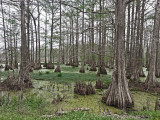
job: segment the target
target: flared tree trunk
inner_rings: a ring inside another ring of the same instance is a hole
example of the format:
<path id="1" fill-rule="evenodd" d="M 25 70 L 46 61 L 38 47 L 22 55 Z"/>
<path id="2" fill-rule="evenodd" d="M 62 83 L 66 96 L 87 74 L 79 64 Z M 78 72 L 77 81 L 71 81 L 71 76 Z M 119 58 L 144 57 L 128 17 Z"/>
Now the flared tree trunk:
<path id="1" fill-rule="evenodd" d="M 25 88 L 29 88 L 32 87 L 32 83 L 30 77 L 29 70 L 29 66 L 28 51 L 27 41 L 26 36 L 25 21 L 25 4 L 24 0 L 21 0 L 20 4 L 21 10 L 21 64 L 19 73 L 17 78 L 9 78 L 7 79 L 2 83 L 6 84 L 7 88 L 11 90 L 21 90 Z"/>
<path id="2" fill-rule="evenodd" d="M 29 65 L 28 50 L 26 37 L 25 22 L 25 4 L 24 0 L 22 0 L 21 3 L 21 48 L 24 48 L 22 49 L 21 50 L 21 64 L 18 80 L 19 81 L 17 81 L 19 85 L 20 83 L 21 88 L 25 88 L 23 87 L 28 88 L 32 86 L 32 85 L 29 72 L 29 68 L 28 63 Z"/>
<path id="3" fill-rule="evenodd" d="M 116 21 L 115 26 L 116 24 L 115 44 L 115 56 L 114 65 L 114 69 L 112 77 L 112 81 L 108 89 L 102 98 L 102 102 L 106 103 L 106 104 L 111 106 L 115 106 L 121 109 L 125 109 L 129 107 L 133 107 L 134 105 L 131 95 L 129 90 L 127 80 L 126 82 L 125 69 L 125 32 L 125 1 L 123 0 L 116 0 Z"/>
<path id="4" fill-rule="evenodd" d="M 155 74 L 156 70 L 156 62 L 157 54 L 156 54 L 158 47 L 157 49 L 157 45 L 159 40 L 159 35 L 160 19 L 160 0 L 157 0 L 157 2 L 155 14 L 154 26 L 153 33 L 153 38 L 151 50 L 151 55 L 150 59 L 149 70 L 147 78 L 145 82 L 146 87 L 150 88 L 148 87 L 152 86 L 156 86 L 157 81 L 156 78 Z"/>

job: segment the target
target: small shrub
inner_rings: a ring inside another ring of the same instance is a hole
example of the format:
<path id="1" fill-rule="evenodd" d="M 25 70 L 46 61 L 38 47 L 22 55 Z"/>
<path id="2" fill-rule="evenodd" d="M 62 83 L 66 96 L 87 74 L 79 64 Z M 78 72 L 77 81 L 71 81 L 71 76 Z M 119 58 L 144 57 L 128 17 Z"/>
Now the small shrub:
<path id="1" fill-rule="evenodd" d="M 40 70 L 39 75 L 42 75 L 42 72 Z"/>
<path id="2" fill-rule="evenodd" d="M 57 77 L 62 77 L 62 73 L 58 73 Z"/>
<path id="3" fill-rule="evenodd" d="M 72 68 L 75 68 L 75 66 L 72 66 Z"/>
<path id="4" fill-rule="evenodd" d="M 23 102 L 23 104 L 32 108 L 32 109 L 36 109 L 40 108 L 40 107 L 43 103 L 43 99 L 39 97 L 33 96 L 35 95 L 31 95 L 27 97 Z"/>
<path id="5" fill-rule="evenodd" d="M 49 74 L 50 74 L 50 71 L 47 71 L 44 73 Z"/>

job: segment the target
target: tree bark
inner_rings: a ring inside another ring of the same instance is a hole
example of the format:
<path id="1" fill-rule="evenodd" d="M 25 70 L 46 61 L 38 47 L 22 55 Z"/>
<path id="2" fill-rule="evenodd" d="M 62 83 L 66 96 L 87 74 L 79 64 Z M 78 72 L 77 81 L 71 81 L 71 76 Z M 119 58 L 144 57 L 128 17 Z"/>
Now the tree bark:
<path id="1" fill-rule="evenodd" d="M 158 0 L 157 1 L 155 13 L 154 27 L 153 32 L 153 37 L 151 50 L 151 54 L 150 61 L 149 70 L 147 78 L 145 82 L 146 87 L 150 88 L 148 87 L 152 86 L 156 86 L 157 81 L 156 78 L 155 74 L 156 68 L 155 69 L 157 55 L 156 52 L 158 48 L 157 49 L 157 45 L 159 40 L 159 33 L 160 21 L 159 23 L 160 19 L 160 1 Z"/>
<path id="2" fill-rule="evenodd" d="M 3 7 L 3 3 L 2 0 L 1 1 L 1 5 L 2 11 L 1 9 L 2 15 L 3 27 L 3 31 L 4 43 L 5 47 L 4 45 L 5 49 L 5 70 L 9 70 L 8 65 L 8 59 L 7 46 L 6 32 L 5 22 L 4 13 Z"/>
<path id="3" fill-rule="evenodd" d="M 107 105 L 116 106 L 121 109 L 125 109 L 129 107 L 133 107 L 134 105 L 131 95 L 129 90 L 127 80 L 126 82 L 125 69 L 125 32 L 125 1 L 123 0 L 116 0 L 116 21 L 115 26 L 116 24 L 115 44 L 115 56 L 114 65 L 114 69 L 112 77 L 112 81 L 108 89 L 102 98 L 102 102 L 106 103 Z"/>
<path id="4" fill-rule="evenodd" d="M 79 39 L 79 32 L 78 34 L 79 30 L 79 26 L 78 28 L 79 20 L 79 13 L 77 9 L 77 16 L 76 20 L 77 18 L 76 25 L 76 51 L 75 49 L 76 53 L 75 63 L 75 67 L 78 67 L 79 64 L 78 57 L 79 54 L 78 53 L 79 43 L 78 45 Z"/>
<path id="5" fill-rule="evenodd" d="M 83 9 L 82 22 L 82 42 L 81 55 L 82 55 L 81 60 L 81 67 L 79 72 L 81 73 L 85 73 L 85 67 L 84 69 L 85 63 L 85 51 L 84 46 L 85 48 L 84 43 L 84 31 L 83 33 L 84 25 L 84 0 L 83 1 Z"/>
<path id="6" fill-rule="evenodd" d="M 53 22 L 54 18 L 54 13 L 53 4 L 54 0 L 52 0 L 52 6 L 51 11 L 52 15 L 51 22 L 52 20 L 51 27 L 51 32 L 50 45 L 50 57 L 49 61 L 47 65 L 47 69 L 54 69 L 54 65 L 53 62 L 54 64 L 53 59 L 53 30 L 54 20 Z"/>
<path id="7" fill-rule="evenodd" d="M 59 52 L 58 57 L 57 66 L 55 70 L 55 72 L 61 72 L 61 66 L 60 68 L 61 60 L 61 50 L 62 52 L 61 45 L 61 39 L 62 37 L 61 32 L 62 34 L 61 29 L 61 19 L 62 21 L 61 16 L 62 18 L 61 13 L 61 0 L 60 1 L 60 33 L 59 46 Z"/>

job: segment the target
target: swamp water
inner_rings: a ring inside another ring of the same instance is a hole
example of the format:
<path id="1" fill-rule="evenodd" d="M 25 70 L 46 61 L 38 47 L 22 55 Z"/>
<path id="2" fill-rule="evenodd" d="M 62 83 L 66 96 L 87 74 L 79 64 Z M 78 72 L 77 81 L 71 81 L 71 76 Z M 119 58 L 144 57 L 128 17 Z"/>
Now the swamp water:
<path id="1" fill-rule="evenodd" d="M 32 81 L 34 88 L 24 90 L 24 98 L 26 98 L 29 96 L 33 95 L 38 98 L 38 97 L 42 98 L 45 103 L 44 107 L 47 112 L 48 110 L 50 114 L 54 113 L 55 111 L 63 109 L 65 111 L 71 111 L 72 109 L 79 108 L 90 108 L 90 112 L 97 114 L 100 112 L 106 111 L 108 109 L 113 113 L 119 113 L 124 112 L 114 107 L 108 106 L 101 102 L 101 100 L 103 93 L 107 90 L 100 90 L 96 89 L 96 94 L 92 95 L 87 95 L 85 96 L 74 94 L 74 83 L 68 84 L 61 83 L 57 83 L 54 81 L 32 80 Z M 142 110 L 144 106 L 146 106 L 147 101 L 149 101 L 150 106 L 150 110 L 154 110 L 156 98 L 159 96 L 152 94 L 150 94 L 145 92 L 135 91 L 131 91 L 131 94 L 133 98 L 135 107 L 133 108 L 136 110 Z M 2 91 L 1 93 L 0 91 L 0 97 L 2 96 L 6 96 L 9 94 L 11 99 L 14 96 L 19 96 L 21 91 L 15 92 Z M 57 98 L 59 95 L 62 99 L 63 97 L 62 101 L 55 103 L 57 104 L 52 104 L 53 99 Z M 93 85 L 95 85 L 95 82 L 92 82 Z M 45 71 L 44 69 L 43 73 Z"/>
<path id="2" fill-rule="evenodd" d="M 62 109 L 66 111 L 70 111 L 75 108 L 90 108 L 90 112 L 97 114 L 100 112 L 104 112 L 103 111 L 108 109 L 114 113 L 121 113 L 122 111 L 116 108 L 110 106 L 106 106 L 105 104 L 101 102 L 101 98 L 105 90 L 96 90 L 96 94 L 92 95 L 87 95 L 85 96 L 74 94 L 74 83 L 70 84 L 58 84 L 54 82 L 48 81 L 32 80 L 34 88 L 25 90 L 24 93 L 24 97 L 26 97 L 30 95 L 33 95 L 37 97 L 41 97 L 47 104 L 45 105 L 45 109 L 48 111 L 52 111 L 52 113 L 53 113 L 58 110 L 60 110 Z M 133 108 L 136 110 L 142 110 L 144 105 L 145 107 L 148 100 L 150 103 L 150 109 L 153 110 L 154 110 L 155 103 L 156 99 L 156 95 L 153 95 L 148 93 L 137 91 L 131 91 L 132 96 L 134 100 L 135 107 Z M 63 98 L 63 100 L 55 104 L 52 104 L 53 99 L 56 98 L 59 96 Z M 9 92 L 11 96 L 15 96 L 20 94 L 20 92 Z M 7 95 L 9 93 L 7 92 L 1 92 L 1 96 Z"/>

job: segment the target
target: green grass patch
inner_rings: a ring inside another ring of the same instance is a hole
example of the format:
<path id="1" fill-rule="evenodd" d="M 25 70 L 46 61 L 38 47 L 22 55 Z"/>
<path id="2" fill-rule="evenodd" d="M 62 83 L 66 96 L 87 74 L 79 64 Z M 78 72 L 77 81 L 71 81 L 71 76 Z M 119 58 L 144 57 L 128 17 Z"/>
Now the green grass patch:
<path id="1" fill-rule="evenodd" d="M 130 113 L 132 115 L 138 115 L 144 117 L 148 117 L 149 119 L 150 120 L 160 120 L 160 111 L 139 111 Z"/>
<path id="2" fill-rule="evenodd" d="M 59 73 L 55 73 L 54 70 L 44 70 L 46 69 L 42 70 L 35 71 L 32 73 L 30 73 L 32 79 L 48 81 L 53 81 L 58 83 L 62 83 L 66 84 L 75 82 L 79 81 L 84 82 L 94 82 L 98 80 L 98 77 L 96 75 L 97 72 L 91 72 L 88 70 L 86 70 L 86 73 L 79 73 L 79 69 L 81 68 L 77 67 L 67 66 L 62 65 L 61 67 L 61 71 L 63 72 Z M 101 78 L 105 85 L 108 85 L 110 83 L 111 79 L 111 75 L 101 75 Z"/>
<path id="3" fill-rule="evenodd" d="M 62 77 L 62 73 L 61 72 L 57 74 L 57 77 Z"/>
<path id="4" fill-rule="evenodd" d="M 46 71 L 45 74 L 50 74 L 50 71 Z"/>
<path id="5" fill-rule="evenodd" d="M 102 115 L 96 115 L 86 112 L 68 112 L 68 114 L 58 117 L 54 117 L 54 116 L 50 118 L 45 118 L 41 116 L 46 115 L 51 115 L 55 112 L 52 111 L 52 105 L 50 105 L 51 103 L 46 102 L 45 98 L 39 97 L 35 94 L 31 94 L 26 96 L 20 101 L 19 97 L 21 96 L 10 96 L 10 98 L 9 102 L 5 100 L 7 100 L 6 96 L 4 96 L 3 100 L 1 99 L 3 102 L 0 107 L 0 112 L 1 112 L 0 116 L 0 120 L 37 120 L 45 120 L 43 119 L 52 120 L 114 120 L 110 117 L 106 117 Z M 46 109 L 46 108 L 50 108 L 51 109 Z"/>
<path id="6" fill-rule="evenodd" d="M 70 83 L 79 81 L 84 82 L 94 82 L 98 80 L 98 77 L 96 77 L 96 74 L 90 73 L 81 74 L 79 73 L 58 73 L 52 72 L 49 74 L 43 74 L 39 75 L 39 73 L 35 72 L 33 73 L 31 73 L 31 77 L 32 79 L 48 81 L 54 81 L 58 83 Z M 107 85 L 109 84 L 111 80 L 111 76 L 109 75 L 105 75 L 101 77 L 102 81 Z"/>

